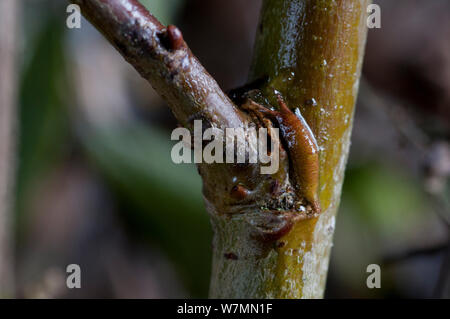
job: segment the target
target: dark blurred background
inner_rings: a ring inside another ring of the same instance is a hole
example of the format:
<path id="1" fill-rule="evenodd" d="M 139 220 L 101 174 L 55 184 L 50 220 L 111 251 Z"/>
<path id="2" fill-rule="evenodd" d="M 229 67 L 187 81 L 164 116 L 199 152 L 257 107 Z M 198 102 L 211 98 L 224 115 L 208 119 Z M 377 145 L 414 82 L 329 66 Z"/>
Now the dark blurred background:
<path id="1" fill-rule="evenodd" d="M 163 101 L 153 90 L 120 56 L 87 21 L 83 20 L 81 29 L 68 29 L 65 23 L 67 2 L 58 0 L 22 0 L 18 15 L 17 91 L 18 95 L 16 176 L 14 192 L 14 240 L 16 296 L 30 298 L 86 297 L 125 298 L 207 297 L 211 254 L 211 231 L 202 200 L 200 179 L 194 166 L 173 164 L 170 158 L 170 132 L 178 125 Z M 449 195 L 450 153 L 450 2 L 446 0 L 380 0 L 382 28 L 370 30 L 354 126 L 351 151 L 338 218 L 326 292 L 326 298 L 413 298 L 450 297 Z M 245 84 L 250 63 L 261 0 L 141 0 L 164 24 L 178 24 L 192 50 L 225 91 Z M 66 289 L 66 265 L 79 264 L 82 270 L 82 289 Z M 382 289 L 368 289 L 366 267 L 370 264 L 380 264 L 382 272 Z"/>

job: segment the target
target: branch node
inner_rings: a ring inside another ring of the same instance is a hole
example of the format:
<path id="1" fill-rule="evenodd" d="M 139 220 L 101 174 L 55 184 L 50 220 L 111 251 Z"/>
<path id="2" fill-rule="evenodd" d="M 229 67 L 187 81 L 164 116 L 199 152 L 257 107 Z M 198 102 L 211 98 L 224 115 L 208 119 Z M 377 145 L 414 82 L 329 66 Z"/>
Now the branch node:
<path id="1" fill-rule="evenodd" d="M 160 33 L 157 34 L 161 44 L 166 50 L 171 51 L 175 51 L 180 49 L 186 46 L 181 32 L 177 27 L 173 25 L 169 25 L 167 28 Z"/>

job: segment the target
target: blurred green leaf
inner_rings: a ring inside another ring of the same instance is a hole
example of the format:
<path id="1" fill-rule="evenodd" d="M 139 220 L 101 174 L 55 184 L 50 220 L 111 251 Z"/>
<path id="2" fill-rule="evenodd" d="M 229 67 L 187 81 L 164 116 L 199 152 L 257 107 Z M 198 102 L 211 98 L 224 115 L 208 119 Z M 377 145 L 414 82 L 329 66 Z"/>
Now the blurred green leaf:
<path id="1" fill-rule="evenodd" d="M 407 174 L 400 169 L 393 168 L 374 164 L 369 165 L 356 168 L 351 168 L 347 171 L 344 189 L 344 195 L 347 199 L 351 200 L 353 205 L 356 205 L 360 214 L 379 231 L 388 236 L 394 233 L 398 234 L 408 232 L 413 225 L 417 225 L 426 216 L 427 210 L 427 202 L 425 197 L 417 180 Z"/>
<path id="2" fill-rule="evenodd" d="M 63 44 L 64 31 L 61 20 L 49 17 L 38 32 L 34 43 L 28 47 L 27 53 L 31 58 L 22 75 L 19 93 L 19 131 L 17 187 L 16 206 L 19 232 L 25 212 L 28 195 L 33 188 L 36 181 L 43 176 L 46 171 L 60 161 L 67 151 L 66 147 L 69 134 L 67 111 L 64 104 L 68 93 Z"/>
<path id="3" fill-rule="evenodd" d="M 423 226 L 429 212 L 426 208 L 427 204 L 419 183 L 414 177 L 408 175 L 406 171 L 377 163 L 365 163 L 364 165 L 354 166 L 349 166 L 346 173 L 341 206 L 338 215 L 334 246 L 332 253 L 332 263 L 336 278 L 349 292 L 348 297 L 358 296 L 367 297 L 379 297 L 389 292 L 392 286 L 386 273 L 381 290 L 376 289 L 368 290 L 365 283 L 367 277 L 366 266 L 373 263 L 381 264 L 386 250 L 386 244 L 391 248 L 395 246 L 400 247 L 414 237 L 414 230 Z"/>
<path id="4" fill-rule="evenodd" d="M 165 25 L 169 24 L 173 24 L 176 18 L 178 12 L 185 0 L 141 0 L 141 2 L 145 7 L 151 11 L 153 15 L 159 19 Z"/>
<path id="5" fill-rule="evenodd" d="M 170 157 L 171 146 L 169 133 L 164 134 L 156 128 L 148 127 L 136 122 L 126 126 L 87 130 L 83 129 L 82 139 L 90 155 L 98 168 L 107 178 L 116 190 L 135 208 L 138 215 L 132 216 L 135 222 L 147 236 L 158 242 L 175 263 L 192 295 L 198 297 L 206 297 L 210 273 L 211 249 L 211 233 L 208 217 L 204 207 L 201 192 L 201 182 L 194 165 L 177 165 L 173 163 Z"/>

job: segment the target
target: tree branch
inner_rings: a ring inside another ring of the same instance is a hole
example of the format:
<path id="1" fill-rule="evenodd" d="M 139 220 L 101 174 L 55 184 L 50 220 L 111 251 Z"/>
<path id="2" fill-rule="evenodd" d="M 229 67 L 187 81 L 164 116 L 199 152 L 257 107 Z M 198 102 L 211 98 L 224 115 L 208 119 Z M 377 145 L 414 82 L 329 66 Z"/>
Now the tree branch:
<path id="1" fill-rule="evenodd" d="M 319 148 L 310 154 L 319 154 L 313 165 L 294 166 L 303 153 L 290 150 L 289 146 L 301 147 L 300 143 L 287 143 L 289 131 L 282 138 L 287 149 L 279 143 L 280 161 L 278 171 L 271 175 L 260 174 L 259 164 L 227 165 L 218 163 L 197 165 L 203 181 L 203 193 L 214 231 L 213 266 L 210 293 L 210 297 L 240 298 L 317 298 L 323 295 L 335 220 L 350 142 L 354 105 L 356 98 L 366 36 L 365 15 L 368 0 L 264 0 L 262 15 L 251 79 L 257 86 L 259 99 L 268 106 L 275 106 L 277 97 L 281 93 L 291 110 L 298 107 L 315 135 Z M 201 119 L 221 128 L 262 125 L 270 127 L 273 123 L 266 118 L 248 115 L 237 109 L 189 50 L 178 29 L 172 26 L 165 28 L 135 0 L 71 0 L 81 6 L 83 13 L 158 92 L 165 98 L 180 123 L 191 128 L 192 119 Z M 300 194 L 292 191 L 297 183 L 304 189 L 310 188 L 309 179 L 294 178 L 296 171 L 306 171 L 317 166 L 320 174 L 319 192 L 322 215 L 305 218 L 298 204 L 306 204 Z M 291 126 L 295 134 L 301 134 L 303 126 Z M 290 120 L 300 121 L 294 114 Z"/>
<path id="2" fill-rule="evenodd" d="M 183 39 L 180 31 L 174 26 L 165 27 L 136 0 L 71 0 L 71 2 L 80 6 L 82 13 L 114 46 L 121 54 L 153 87 L 168 103 L 180 124 L 190 128 L 193 119 L 199 119 L 222 128 L 229 127 L 241 127 L 242 121 L 240 113 L 228 97 L 220 88 L 216 82 L 208 73 L 189 49 Z"/>

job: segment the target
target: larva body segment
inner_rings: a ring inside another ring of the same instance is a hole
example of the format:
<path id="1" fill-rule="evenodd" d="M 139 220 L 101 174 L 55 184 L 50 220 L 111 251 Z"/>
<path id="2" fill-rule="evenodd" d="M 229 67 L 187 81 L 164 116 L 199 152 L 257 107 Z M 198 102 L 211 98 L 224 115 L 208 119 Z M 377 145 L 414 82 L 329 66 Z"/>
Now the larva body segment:
<path id="1" fill-rule="evenodd" d="M 290 161 L 292 166 L 290 171 L 293 176 L 293 183 L 297 196 L 305 201 L 311 208 L 313 216 L 317 216 L 321 211 L 318 195 L 319 189 L 319 150 L 317 142 L 313 133 L 306 121 L 302 116 L 298 108 L 294 113 L 289 109 L 280 96 L 278 96 L 278 102 L 280 107 L 280 111 L 272 111 L 249 99 L 243 107 L 259 114 L 258 118 L 268 117 L 277 122 L 283 140 L 288 152 Z"/>

